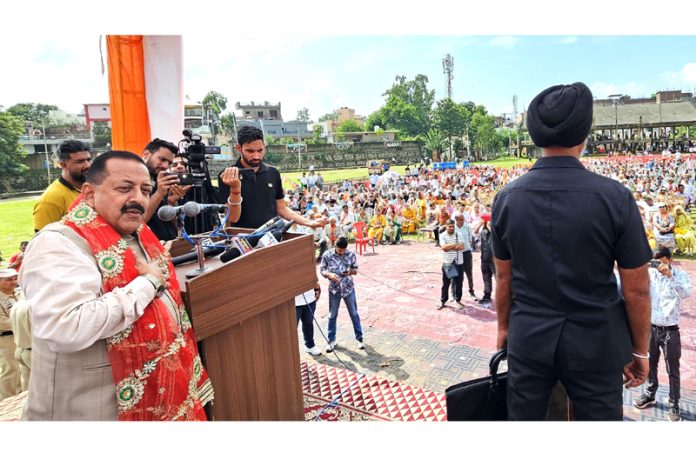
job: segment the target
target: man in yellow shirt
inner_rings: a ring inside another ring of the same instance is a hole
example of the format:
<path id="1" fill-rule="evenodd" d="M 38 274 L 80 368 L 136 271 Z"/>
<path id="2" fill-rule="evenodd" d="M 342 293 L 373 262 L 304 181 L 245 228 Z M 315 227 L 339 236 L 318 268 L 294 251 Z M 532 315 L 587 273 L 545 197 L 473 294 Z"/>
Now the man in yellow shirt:
<path id="1" fill-rule="evenodd" d="M 79 195 L 85 179 L 85 175 L 91 164 L 91 152 L 89 144 L 76 140 L 66 140 L 59 145 L 58 158 L 62 171 L 60 177 L 48 186 L 34 206 L 33 212 L 34 228 L 37 233 L 47 224 L 58 221 L 67 213 L 68 208 Z"/>

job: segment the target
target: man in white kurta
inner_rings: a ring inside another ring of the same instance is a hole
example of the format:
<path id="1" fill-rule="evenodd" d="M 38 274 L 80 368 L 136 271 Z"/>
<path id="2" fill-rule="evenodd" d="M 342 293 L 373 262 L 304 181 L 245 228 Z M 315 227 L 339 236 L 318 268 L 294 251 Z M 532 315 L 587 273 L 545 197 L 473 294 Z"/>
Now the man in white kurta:
<path id="1" fill-rule="evenodd" d="M 135 254 L 139 275 L 124 286 L 102 294 L 103 279 L 88 243 L 71 228 L 61 223 L 50 224 L 35 236 L 28 245 L 19 279 L 28 302 L 32 325 L 32 366 L 28 397 L 23 416 L 27 420 L 116 420 L 118 415 L 116 390 L 105 340 L 135 323 L 155 297 L 158 290 L 157 283 L 169 285 L 156 263 L 147 263 L 142 247 L 133 235 L 141 224 L 152 186 L 145 165 L 136 157 L 132 160 L 114 158 L 109 161 L 100 184 L 95 167 L 93 180 L 89 175 L 83 191 L 94 204 L 96 211 L 120 234 Z"/>

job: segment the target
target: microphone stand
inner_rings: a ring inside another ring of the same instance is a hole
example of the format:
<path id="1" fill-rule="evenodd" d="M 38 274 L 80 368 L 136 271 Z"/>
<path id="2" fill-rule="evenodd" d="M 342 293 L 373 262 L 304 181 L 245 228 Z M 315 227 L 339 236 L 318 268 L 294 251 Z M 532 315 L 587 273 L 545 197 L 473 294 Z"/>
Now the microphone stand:
<path id="1" fill-rule="evenodd" d="M 189 236 L 195 240 L 195 249 L 197 256 L 198 264 L 198 268 L 190 271 L 185 274 L 186 278 L 189 279 L 194 278 L 203 273 L 209 270 L 204 264 L 205 257 L 202 243 L 203 239 L 210 237 L 208 236 Z"/>

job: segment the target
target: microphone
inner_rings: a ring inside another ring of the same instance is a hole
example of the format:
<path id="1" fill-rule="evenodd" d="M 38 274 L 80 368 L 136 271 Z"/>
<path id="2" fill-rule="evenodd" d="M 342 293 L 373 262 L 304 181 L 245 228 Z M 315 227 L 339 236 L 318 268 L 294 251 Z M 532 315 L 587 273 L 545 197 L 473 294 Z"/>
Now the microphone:
<path id="1" fill-rule="evenodd" d="M 269 220 L 251 233 L 253 235 L 263 232 L 267 230 L 280 220 L 281 220 L 281 217 L 276 216 Z"/>
<path id="2" fill-rule="evenodd" d="M 175 266 L 197 260 L 197 254 L 195 250 L 194 251 L 172 258 L 173 265 Z M 206 259 L 207 258 L 212 257 L 221 253 L 225 250 L 221 247 L 204 247 L 203 250 Z"/>
<path id="3" fill-rule="evenodd" d="M 158 209 L 157 214 L 158 218 L 163 221 L 172 221 L 181 213 L 184 206 L 178 206 L 174 207 L 169 205 L 164 205 Z"/>
<path id="4" fill-rule="evenodd" d="M 237 258 L 238 257 L 242 254 L 240 250 L 238 248 L 234 247 L 226 251 L 220 256 L 220 260 L 224 263 L 226 263 Z"/>
<path id="5" fill-rule="evenodd" d="M 187 217 L 194 217 L 203 212 L 209 211 L 220 212 L 224 212 L 228 209 L 225 205 L 217 204 L 201 204 L 191 201 L 189 201 L 183 205 L 183 211 Z"/>
<path id="6" fill-rule="evenodd" d="M 258 242 L 256 248 L 266 247 L 272 245 L 278 244 L 282 241 L 283 235 L 294 223 L 294 221 L 284 222 L 286 221 L 282 220 L 275 225 L 274 224 L 274 228 L 268 230 Z"/>
<path id="7" fill-rule="evenodd" d="M 263 232 L 258 234 L 240 235 L 236 238 L 240 243 L 244 241 L 243 247 L 249 247 L 260 248 L 279 243 L 282 239 L 283 234 L 294 224 L 293 219 L 287 222 L 279 217 L 275 217 L 279 220 L 269 226 L 271 220 L 262 226 L 268 226 Z M 250 251 L 250 249 L 241 250 L 237 247 L 233 246 L 220 256 L 220 260 L 224 263 L 231 261 Z"/>
<path id="8" fill-rule="evenodd" d="M 236 237 L 232 239 L 230 247 L 220 256 L 220 260 L 224 263 L 228 262 L 253 250 L 253 248 L 264 235 L 257 235 L 245 237 Z"/>

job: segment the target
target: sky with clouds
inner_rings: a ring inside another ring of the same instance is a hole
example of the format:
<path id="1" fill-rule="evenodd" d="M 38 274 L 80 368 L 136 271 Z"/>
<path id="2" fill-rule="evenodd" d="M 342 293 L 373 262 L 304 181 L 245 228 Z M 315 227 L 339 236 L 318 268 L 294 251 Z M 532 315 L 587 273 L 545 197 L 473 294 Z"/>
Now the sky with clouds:
<path id="1" fill-rule="evenodd" d="M 586 83 L 598 98 L 620 93 L 636 97 L 648 96 L 662 89 L 696 90 L 696 53 L 696 36 L 589 35 L 581 33 L 538 36 L 507 34 L 447 35 L 424 28 L 430 35 L 414 35 L 419 29 L 409 28 L 406 36 L 393 29 L 378 35 L 374 27 L 363 30 L 346 27 L 347 20 L 337 19 L 338 34 L 325 28 L 308 35 L 299 35 L 296 30 L 307 32 L 308 28 L 282 28 L 270 34 L 261 26 L 248 29 L 187 27 L 182 31 L 184 48 L 184 92 L 192 102 L 198 101 L 211 89 L 226 95 L 230 109 L 237 102 L 281 102 L 284 120 L 294 119 L 298 110 L 307 107 L 313 120 L 342 106 L 354 107 L 357 113 L 366 116 L 384 104 L 383 92 L 393 84 L 396 75 L 404 75 L 409 79 L 424 73 L 438 100 L 444 97 L 446 84 L 441 62 L 447 53 L 454 57 L 453 99 L 458 102 L 471 100 L 497 114 L 513 112 L 512 97 L 518 95 L 518 111 L 522 110 L 538 92 L 551 85 L 579 81 Z M 7 47 L 7 35 L 4 40 L 3 61 L 12 63 L 12 70 L 3 72 L 0 87 L 0 104 L 6 108 L 18 102 L 37 102 L 54 104 L 69 112 L 76 113 L 82 109 L 82 103 L 108 102 L 108 78 L 101 68 L 106 65 L 105 39 L 100 43 L 100 30 L 92 24 L 83 31 L 79 27 L 56 33 L 33 33 L 22 36 L 21 44 Z M 146 28 L 146 33 L 164 33 L 156 28 Z"/>

